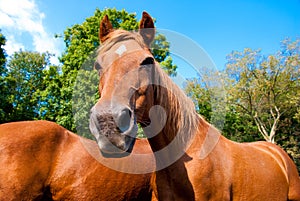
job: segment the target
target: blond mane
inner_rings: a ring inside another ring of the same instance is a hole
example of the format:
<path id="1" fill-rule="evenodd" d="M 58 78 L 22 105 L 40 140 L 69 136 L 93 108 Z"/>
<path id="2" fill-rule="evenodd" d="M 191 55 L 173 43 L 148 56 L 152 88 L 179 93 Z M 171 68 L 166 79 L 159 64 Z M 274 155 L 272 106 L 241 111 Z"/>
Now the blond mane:
<path id="1" fill-rule="evenodd" d="M 200 124 L 200 119 L 203 119 L 196 111 L 195 106 L 191 99 L 187 97 L 183 90 L 179 88 L 157 63 L 155 67 L 155 79 L 154 83 L 159 85 L 161 87 L 157 87 L 156 97 L 154 97 L 158 103 L 156 103 L 160 105 L 165 108 L 168 116 L 168 119 L 165 126 L 165 130 L 163 132 L 171 135 L 175 135 L 170 137 L 174 137 L 177 135 L 180 135 L 179 141 L 177 142 L 180 146 L 189 144 L 191 139 L 194 137 L 193 134 L 196 133 Z"/>

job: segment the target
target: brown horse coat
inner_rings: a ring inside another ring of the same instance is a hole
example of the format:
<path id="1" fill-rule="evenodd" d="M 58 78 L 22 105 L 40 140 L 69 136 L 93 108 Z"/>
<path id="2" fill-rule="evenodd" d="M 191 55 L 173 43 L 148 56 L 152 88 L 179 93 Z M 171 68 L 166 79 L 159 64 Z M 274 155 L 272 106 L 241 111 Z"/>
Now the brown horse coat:
<path id="1" fill-rule="evenodd" d="M 239 200 L 251 201 L 255 200 L 262 201 L 285 201 L 287 200 L 300 201 L 300 181 L 296 166 L 286 153 L 276 145 L 266 142 L 238 143 L 231 141 L 220 135 L 220 133 L 203 120 L 201 130 L 196 135 L 191 145 L 183 156 L 173 164 L 166 168 L 156 172 L 155 180 L 153 178 L 154 193 L 153 200 Z M 209 144 L 209 141 L 204 142 L 202 137 L 208 135 L 215 137 L 219 135 L 219 139 L 213 150 L 209 150 L 209 154 L 205 157 L 201 157 L 201 151 L 205 153 L 205 143 Z M 198 147 L 200 143 L 203 147 Z"/>
<path id="2" fill-rule="evenodd" d="M 116 171 L 108 168 L 104 166 L 89 154 L 82 144 L 81 139 L 90 146 L 89 149 L 99 153 L 99 150 L 95 142 L 87 139 L 83 139 L 60 126 L 54 123 L 46 121 L 30 121 L 26 122 L 9 123 L 0 125 L 0 201 L 17 200 L 85 200 L 115 201 L 118 200 L 149 200 L 151 195 L 151 191 L 149 187 L 151 174 L 129 174 Z M 151 151 L 149 146 L 146 140 L 137 140 L 134 152 L 146 153 Z"/>
<path id="3" fill-rule="evenodd" d="M 118 153 L 130 152 L 134 140 L 130 136 L 134 135 L 137 122 L 143 126 L 156 160 L 156 171 L 152 181 L 154 195 L 152 200 L 213 201 L 252 201 L 256 200 L 265 201 L 284 201 L 289 200 L 300 201 L 300 181 L 296 166 L 286 153 L 279 147 L 271 143 L 264 142 L 244 143 L 237 143 L 229 140 L 222 136 L 219 131 L 197 114 L 194 104 L 184 93 L 166 74 L 155 61 L 148 47 L 155 34 L 154 24 L 150 15 L 144 12 L 140 24 L 139 32 L 128 32 L 121 30 L 113 30 L 107 15 L 100 24 L 100 39 L 102 46 L 98 53 L 96 64 L 100 73 L 99 90 L 101 97 L 91 110 L 90 129 L 96 137 L 100 149 L 108 155 L 114 150 Z M 102 128 L 110 128 L 111 132 L 108 136 L 103 136 Z M 121 54 L 117 51 L 122 47 L 127 50 Z M 111 118 L 116 120 L 109 122 L 104 120 Z M 113 129 L 119 126 L 123 129 Z"/>

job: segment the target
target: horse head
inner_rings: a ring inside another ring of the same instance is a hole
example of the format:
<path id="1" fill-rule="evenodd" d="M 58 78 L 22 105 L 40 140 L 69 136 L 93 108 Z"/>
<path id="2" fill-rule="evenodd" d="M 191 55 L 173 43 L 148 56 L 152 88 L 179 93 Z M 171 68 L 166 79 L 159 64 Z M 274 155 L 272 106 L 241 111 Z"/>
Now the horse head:
<path id="1" fill-rule="evenodd" d="M 154 71 L 153 67 L 156 63 L 149 47 L 154 38 L 155 34 L 154 24 L 152 18 L 148 13 L 144 12 L 140 23 L 138 32 L 130 32 L 123 30 L 114 30 L 108 16 L 104 17 L 100 24 L 99 40 L 102 44 L 98 52 L 94 68 L 98 71 L 100 77 L 99 86 L 99 95 L 101 97 L 91 110 L 90 123 L 90 130 L 95 137 L 102 154 L 107 157 L 121 157 L 130 154 L 134 145 L 138 128 L 137 123 L 146 124 L 149 120 L 148 113 L 151 106 L 151 98 L 154 89 L 150 88 Z"/>

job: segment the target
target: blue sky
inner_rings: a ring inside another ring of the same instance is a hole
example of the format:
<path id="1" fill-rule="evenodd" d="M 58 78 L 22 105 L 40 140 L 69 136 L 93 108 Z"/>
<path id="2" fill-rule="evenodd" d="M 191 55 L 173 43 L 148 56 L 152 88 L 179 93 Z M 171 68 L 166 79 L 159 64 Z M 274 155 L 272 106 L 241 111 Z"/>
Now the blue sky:
<path id="1" fill-rule="evenodd" d="M 54 34 L 62 34 L 66 28 L 78 23 L 82 23 L 85 19 L 93 14 L 96 8 L 102 9 L 109 8 L 124 9 L 129 12 L 135 12 L 140 20 L 142 11 L 146 11 L 156 18 L 156 27 L 160 29 L 165 29 L 174 31 L 184 35 L 194 41 L 205 50 L 219 69 L 223 69 L 226 62 L 226 55 L 233 50 L 241 51 L 247 47 L 255 49 L 261 48 L 264 54 L 268 54 L 273 53 L 280 48 L 280 41 L 288 37 L 294 40 L 300 36 L 300 0 L 230 0 L 213 0 L 183 1 L 165 0 L 161 1 L 155 0 L 151 1 L 131 0 L 100 0 L 96 1 L 68 0 L 0 0 L 0 28 L 8 40 L 7 51 L 10 55 L 13 51 L 20 49 L 43 51 L 48 50 L 59 55 L 65 47 L 62 40 L 53 38 Z M 184 74 L 185 70 L 179 67 L 180 71 Z M 180 60 L 177 65 L 181 65 Z"/>

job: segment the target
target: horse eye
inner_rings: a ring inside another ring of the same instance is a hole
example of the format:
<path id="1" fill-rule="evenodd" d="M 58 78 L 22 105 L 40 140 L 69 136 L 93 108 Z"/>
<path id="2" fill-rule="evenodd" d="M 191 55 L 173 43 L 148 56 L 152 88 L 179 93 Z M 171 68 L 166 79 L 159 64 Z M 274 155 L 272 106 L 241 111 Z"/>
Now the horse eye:
<path id="1" fill-rule="evenodd" d="M 102 67 L 101 66 L 98 62 L 95 62 L 94 65 L 94 69 L 98 71 L 100 71 Z"/>
<path id="2" fill-rule="evenodd" d="M 154 63 L 154 58 L 152 57 L 147 57 L 147 58 L 143 60 L 144 61 L 140 64 L 141 66 L 148 65 L 153 65 Z"/>

